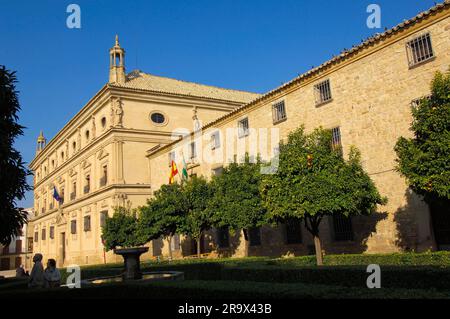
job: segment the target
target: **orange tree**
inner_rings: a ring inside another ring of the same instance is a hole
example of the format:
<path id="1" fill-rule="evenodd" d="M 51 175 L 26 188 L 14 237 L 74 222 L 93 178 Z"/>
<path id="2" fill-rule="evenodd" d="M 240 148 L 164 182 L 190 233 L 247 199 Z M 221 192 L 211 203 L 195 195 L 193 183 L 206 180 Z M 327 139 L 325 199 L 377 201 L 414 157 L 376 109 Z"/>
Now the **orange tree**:
<path id="1" fill-rule="evenodd" d="M 398 156 L 398 164 L 397 168 L 400 173 L 405 176 L 412 190 L 419 194 L 424 196 L 425 200 L 430 204 L 439 203 L 445 207 L 450 207 L 450 71 L 445 74 L 437 73 L 432 83 L 431 90 L 431 97 L 422 99 L 417 107 L 412 110 L 413 120 L 411 129 L 415 136 L 409 139 L 402 137 L 398 140 L 395 149 Z"/>
<path id="2" fill-rule="evenodd" d="M 346 216 L 371 214 L 376 208 L 377 204 L 383 204 L 386 200 L 381 197 L 370 177 L 363 170 L 360 160 L 360 154 L 354 147 L 350 150 L 349 160 L 344 160 L 340 147 L 333 146 L 331 130 L 318 129 L 307 136 L 304 132 L 303 126 L 290 134 L 286 143 L 280 145 L 279 166 L 275 175 L 265 175 L 261 184 L 261 192 L 270 219 L 283 222 L 293 219 L 302 219 L 307 230 L 313 235 L 316 253 L 317 265 L 323 265 L 322 249 L 319 234 L 319 226 L 323 218 L 328 215 L 342 214 Z"/>

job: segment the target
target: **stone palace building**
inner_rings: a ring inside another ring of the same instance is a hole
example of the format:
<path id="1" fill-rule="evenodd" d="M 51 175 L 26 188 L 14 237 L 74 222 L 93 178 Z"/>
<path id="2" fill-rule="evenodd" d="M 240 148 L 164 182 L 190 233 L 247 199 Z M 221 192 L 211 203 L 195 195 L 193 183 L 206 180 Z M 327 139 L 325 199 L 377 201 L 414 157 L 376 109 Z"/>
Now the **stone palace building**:
<path id="1" fill-rule="evenodd" d="M 110 252 L 105 254 L 101 238 L 101 226 L 117 205 L 133 208 L 145 204 L 153 192 L 168 181 L 170 171 L 169 162 L 174 159 L 180 169 L 185 156 L 190 175 L 209 177 L 219 173 L 229 160 L 246 151 L 252 153 L 255 143 L 262 147 L 262 132 L 270 131 L 266 160 L 276 154 L 275 136 L 284 139 L 289 132 L 304 124 L 307 132 L 321 126 L 332 129 L 335 142 L 341 144 L 345 158 L 352 144 L 361 151 L 364 167 L 376 184 L 381 194 L 389 199 L 388 204 L 379 208 L 374 216 L 349 219 L 330 218 L 322 223 L 321 235 L 325 253 L 383 253 L 409 250 L 448 249 L 450 245 L 450 220 L 442 210 L 430 210 L 422 200 L 408 189 L 404 179 L 395 170 L 394 144 L 400 136 L 410 137 L 411 110 L 420 98 L 429 95 L 431 81 L 437 71 L 447 71 L 450 66 L 450 2 L 446 1 L 383 33 L 377 34 L 310 71 L 263 95 L 186 82 L 135 71 L 125 73 L 125 52 L 117 39 L 110 51 L 109 82 L 47 143 L 42 133 L 39 137 L 36 156 L 30 165 L 34 173 L 34 215 L 28 228 L 28 241 L 32 243 L 34 253 L 41 252 L 46 258 L 56 258 L 59 265 L 104 263 L 119 260 Z M 313 241 L 302 225 L 289 224 L 250 230 L 249 255 L 287 256 L 313 253 Z M 226 229 L 212 229 L 203 237 L 201 250 L 214 256 L 243 256 L 246 250 L 241 233 L 231 233 Z M 194 255 L 196 247 L 189 238 L 176 236 L 171 245 L 176 257 Z M 145 257 L 168 255 L 166 241 L 156 240 L 148 244 L 151 249 Z M 55 189 L 62 199 L 58 203 L 53 196 Z"/>

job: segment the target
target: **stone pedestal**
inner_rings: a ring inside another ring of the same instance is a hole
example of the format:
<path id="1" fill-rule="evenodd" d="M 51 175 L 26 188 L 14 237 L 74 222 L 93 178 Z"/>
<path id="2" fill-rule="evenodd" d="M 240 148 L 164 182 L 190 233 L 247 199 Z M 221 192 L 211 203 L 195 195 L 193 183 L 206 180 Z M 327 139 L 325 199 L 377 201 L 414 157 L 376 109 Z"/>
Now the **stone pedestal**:
<path id="1" fill-rule="evenodd" d="M 147 247 L 140 247 L 136 248 L 114 249 L 114 254 L 120 255 L 124 258 L 124 262 L 125 270 L 122 276 L 124 281 L 129 280 L 137 280 L 142 278 L 142 274 L 140 268 L 140 255 L 147 252 L 150 249 Z"/>

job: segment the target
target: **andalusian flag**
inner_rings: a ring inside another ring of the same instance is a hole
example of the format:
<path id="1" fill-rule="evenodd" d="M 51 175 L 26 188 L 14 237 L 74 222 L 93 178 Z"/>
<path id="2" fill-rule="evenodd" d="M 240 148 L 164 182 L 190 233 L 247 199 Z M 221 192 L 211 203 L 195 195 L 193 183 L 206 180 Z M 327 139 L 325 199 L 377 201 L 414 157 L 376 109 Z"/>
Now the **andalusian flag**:
<path id="1" fill-rule="evenodd" d="M 183 180 L 187 180 L 188 178 L 187 164 L 186 163 L 184 157 L 184 156 L 183 154 L 182 161 L 183 159 L 183 163 L 182 176 Z"/>
<path id="2" fill-rule="evenodd" d="M 174 182 L 174 178 L 178 173 L 177 167 L 175 162 L 172 159 L 171 166 L 171 171 L 169 179 L 169 184 L 173 184 Z"/>

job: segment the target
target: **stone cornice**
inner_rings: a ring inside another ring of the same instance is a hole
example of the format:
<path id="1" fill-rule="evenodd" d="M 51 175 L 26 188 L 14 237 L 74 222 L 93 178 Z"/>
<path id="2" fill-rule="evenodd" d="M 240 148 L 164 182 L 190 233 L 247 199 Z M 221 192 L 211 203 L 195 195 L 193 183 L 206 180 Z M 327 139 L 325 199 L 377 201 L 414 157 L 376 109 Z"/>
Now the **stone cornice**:
<path id="1" fill-rule="evenodd" d="M 127 189 L 127 190 L 132 189 L 141 189 L 148 190 L 148 194 L 151 195 L 151 186 L 148 184 L 111 184 L 97 190 L 84 195 L 72 201 L 66 203 L 59 207 L 60 208 L 55 208 L 51 210 L 47 210 L 44 214 L 40 214 L 37 216 L 30 219 L 29 222 L 35 222 L 41 219 L 51 215 L 57 212 L 61 209 L 66 210 L 83 202 L 83 201 L 87 201 L 102 194 L 106 195 L 101 199 L 107 198 L 111 195 L 105 194 L 111 191 Z M 137 192 L 135 193 L 131 192 L 127 192 L 127 194 L 142 194 L 142 192 Z M 96 199 L 97 203 L 100 199 Z M 91 203 L 86 203 L 87 205 Z"/>
<path id="2" fill-rule="evenodd" d="M 80 151 L 57 167 L 56 169 L 50 172 L 38 182 L 34 185 L 36 189 L 49 182 L 64 170 L 69 167 L 77 165 L 102 149 L 109 144 L 118 141 L 130 141 L 162 143 L 169 143 L 171 134 L 172 133 L 163 132 L 140 130 L 121 128 L 110 128 L 96 139 L 86 148 L 81 149 Z M 141 137 L 146 134 L 149 137 Z M 155 138 L 155 136 L 161 136 L 161 138 Z"/>
<path id="3" fill-rule="evenodd" d="M 193 107 L 194 105 L 201 108 L 215 110 L 229 111 L 245 104 L 245 103 L 223 100 L 219 100 L 207 98 L 176 94 L 153 91 L 111 86 L 109 86 L 111 93 L 124 99 L 139 101 L 159 103 L 159 104 L 176 105 L 186 107 Z"/>

